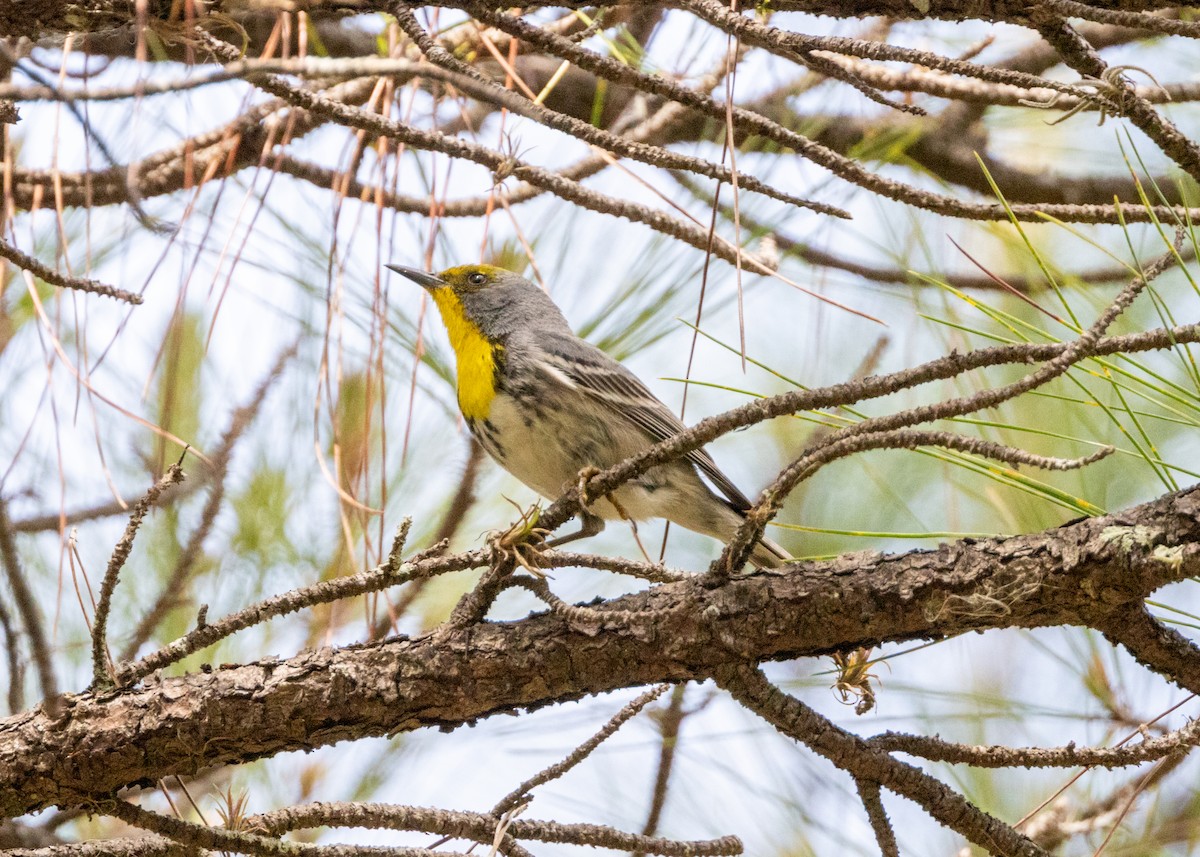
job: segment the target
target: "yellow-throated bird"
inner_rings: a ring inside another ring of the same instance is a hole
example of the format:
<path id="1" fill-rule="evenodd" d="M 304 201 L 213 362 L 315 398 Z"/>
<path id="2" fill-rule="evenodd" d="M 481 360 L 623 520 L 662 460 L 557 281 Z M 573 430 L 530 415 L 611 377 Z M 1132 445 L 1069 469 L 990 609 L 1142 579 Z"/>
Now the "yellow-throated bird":
<path id="1" fill-rule="evenodd" d="M 596 347 L 577 337 L 556 305 L 537 285 L 510 271 L 487 265 L 456 266 L 436 274 L 396 265 L 387 266 L 427 289 L 439 310 L 457 359 L 457 395 L 460 409 L 474 437 L 501 466 L 544 497 L 555 498 L 589 466 L 606 469 L 684 430 L 684 426 L 636 376 Z M 614 491 L 615 505 L 604 498 L 593 503 L 582 516 L 582 530 L 555 543 L 601 532 L 606 518 L 664 518 L 686 528 L 727 542 L 752 504 L 701 449 L 679 460 L 655 467 Z M 759 567 L 777 567 L 789 554 L 765 538 L 752 550 L 751 561 Z M 724 496 L 718 496 L 701 480 L 697 467 Z"/>

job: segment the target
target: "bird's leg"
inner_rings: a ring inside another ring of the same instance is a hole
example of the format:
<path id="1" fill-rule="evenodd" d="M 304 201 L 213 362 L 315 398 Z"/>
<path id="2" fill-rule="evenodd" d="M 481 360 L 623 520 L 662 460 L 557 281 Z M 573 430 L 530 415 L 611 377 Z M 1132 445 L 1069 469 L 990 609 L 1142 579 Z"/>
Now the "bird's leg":
<path id="1" fill-rule="evenodd" d="M 621 518 L 630 524 L 633 536 L 639 549 L 647 561 L 653 563 L 653 562 L 640 537 L 636 520 L 631 517 L 620 503 L 613 496 L 609 495 L 607 499 L 616 509 Z"/>
<path id="2" fill-rule="evenodd" d="M 593 501 L 587 490 L 587 484 L 590 479 L 600 473 L 600 469 L 589 464 L 580 470 L 577 477 L 577 485 L 580 502 L 585 514 L 588 508 L 592 505 Z"/>
<path id="3" fill-rule="evenodd" d="M 581 521 L 581 525 L 578 531 L 547 541 L 544 546 L 548 548 L 555 548 L 574 541 L 596 535 L 603 531 L 605 524 L 602 518 L 591 513 L 587 509 L 593 503 L 586 490 L 587 482 L 594 476 L 601 472 L 597 467 L 588 465 L 579 471 L 577 486 L 582 509 L 579 516 Z"/>
<path id="4" fill-rule="evenodd" d="M 599 534 L 606 527 L 603 519 L 586 511 L 580 513 L 581 526 L 578 531 L 546 541 L 543 547 L 550 548 L 556 548 L 571 542 Z"/>

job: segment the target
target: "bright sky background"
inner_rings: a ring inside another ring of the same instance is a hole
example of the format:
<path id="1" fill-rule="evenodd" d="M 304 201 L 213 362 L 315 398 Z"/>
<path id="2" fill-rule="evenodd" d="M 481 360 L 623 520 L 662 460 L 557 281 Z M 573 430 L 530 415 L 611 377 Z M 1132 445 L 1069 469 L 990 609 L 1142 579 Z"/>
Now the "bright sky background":
<path id="1" fill-rule="evenodd" d="M 47 305 L 51 329 L 26 327 L 0 359 L 0 461 L 14 460 L 1 486 L 16 518 L 110 499 L 109 480 L 130 503 L 147 487 L 143 461 L 154 444 L 148 431 L 98 398 L 153 420 L 162 333 L 181 299 L 211 337 L 199 371 L 204 400 L 194 445 L 207 452 L 286 346 L 301 336 L 300 353 L 233 458 L 230 485 L 235 496 L 263 469 L 276 468 L 287 476 L 288 533 L 297 552 L 264 564 L 221 550 L 240 526 L 232 509 L 223 512 L 209 546 L 221 567 L 203 580 L 211 617 L 318 578 L 315 563 L 337 538 L 336 497 L 313 451 L 329 452 L 329 415 L 318 379 L 325 342 L 333 368 L 364 371 L 375 289 L 385 294 L 388 323 L 409 330 L 424 313 L 422 332 L 434 356 L 447 359 L 446 339 L 416 287 L 379 269 L 384 262 L 420 265 L 429 230 L 425 217 L 384 213 L 377 232 L 374 209 L 349 200 L 335 216 L 330 193 L 248 169 L 205 190 L 175 240 L 145 233 L 123 207 L 65 217 L 72 270 L 146 294 L 142 308 L 68 294 Z M 824 714 L 866 735 L 889 729 L 920 731 L 956 740 L 1024 745 L 1112 741 L 1109 721 L 1080 687 L 1081 663 L 1119 675 L 1120 695 L 1146 718 L 1182 698 L 1083 631 L 999 632 L 949 641 L 879 666 L 879 708 L 862 718 L 836 700 L 826 660 L 771 666 L 770 673 Z M 750 854 L 872 854 L 874 844 L 849 780 L 705 686 L 689 688 L 688 705 L 705 707 L 687 720 L 662 834 L 689 839 L 737 833 Z M 232 774 L 235 785 L 251 788 L 253 812 L 304 799 L 340 800 L 372 765 L 381 784 L 371 799 L 484 811 L 519 781 L 565 755 L 635 695 L 631 691 L 443 733 L 428 731 L 278 758 Z M 661 338 L 625 360 L 666 401 L 677 407 L 691 344 L 698 286 L 699 252 L 667 246 L 646 228 L 570 208 L 549 196 L 514 208 L 523 235 L 535 237 L 539 268 L 569 319 L 580 329 L 600 319 L 592 340 L 612 339 L 643 309 Z M 798 282 L 887 321 L 886 328 L 818 302 L 780 282 L 745 276 L 747 354 L 799 383 L 815 386 L 847 379 L 882 335 L 890 341 L 877 369 L 896 369 L 978 342 L 921 314 L 995 331 L 982 313 L 945 292 L 870 285 L 787 261 L 783 271 Z M 1066 521 L 1073 514 L 1046 504 L 1013 512 L 1014 497 L 983 479 L 898 452 L 833 465 L 796 496 L 781 522 L 863 530 L 1008 532 Z M 790 236 L 864 262 L 930 271 L 967 270 L 951 238 L 991 266 L 1014 263 L 1010 229 L 921 219 L 902 207 L 866 199 L 798 159 L 745 155 L 737 166 L 856 213 L 848 225 L 744 195 L 748 210 Z M 407 514 L 426 537 L 460 472 L 467 447 L 449 383 L 427 366 L 419 369 L 413 396 L 413 355 L 400 346 L 386 353 L 387 533 Z M 658 752 L 658 735 L 643 714 L 566 779 L 540 792 L 527 816 L 641 828 Z M 151 96 L 132 109 L 99 105 L 88 111 L 94 130 L 124 159 L 140 158 L 235 116 L 250 89 L 236 83 L 196 89 L 179 98 Z M 86 685 L 85 627 L 57 533 L 20 541 L 54 630 L 60 683 L 73 692 Z M 1024 113 L 998 130 L 1015 158 L 1043 160 L 1057 170 L 1119 166 L 1126 125 L 1114 121 L 1080 139 L 1081 116 L 1053 129 Z M 720 465 L 752 496 L 801 445 L 811 426 L 794 419 L 732 435 L 712 446 Z M 687 422 L 788 386 L 754 366 L 743 375 L 737 355 L 701 339 L 693 377 L 725 389 L 696 387 L 689 396 Z M 54 104 L 22 106 L 20 163 L 70 171 L 100 162 L 70 115 Z M 1033 807 L 1068 779 L 1065 772 L 980 775 L 955 769 L 949 782 L 1010 819 Z M 314 641 L 306 624 L 282 620 L 217 647 L 212 661 L 290 655 L 306 645 L 362 640 L 361 620 Z M 1163 492 L 1125 459 L 1113 459 L 1088 474 L 1046 478 L 1114 509 Z M 516 516 L 502 496 L 527 506 L 534 496 L 488 462 L 478 490 L 482 497 L 457 535 L 456 547 L 469 547 Z M 121 640 L 159 584 L 138 574 L 156 541 L 144 531 L 118 590 L 113 640 Z M 736 281 L 731 267 L 714 260 L 702 328 L 737 347 Z M 950 855 L 957 843 L 900 800 L 887 800 L 907 855 Z M 477 220 L 450 220 L 441 226 L 434 267 L 477 260 L 485 232 Z M 560 136 L 511 117 L 507 126 L 531 161 L 555 165 L 576 157 Z M 555 592 L 569 601 L 632 591 L 641 583 L 566 569 L 554 575 Z M 118 518 L 79 527 L 79 552 L 95 586 L 124 521 Z M 1103 264 L 1099 251 L 1049 225 L 1028 230 L 1062 267 Z M 9 238 L 46 261 L 56 258 L 54 215 L 19 215 Z M 936 541 L 781 536 L 804 552 L 932 546 Z M 668 561 L 699 569 L 718 549 L 712 541 L 674 530 Z M 325 129 L 299 143 L 296 154 L 329 164 L 344 160 L 345 137 Z M 445 182 L 446 158 L 424 154 L 403 161 L 401 192 L 422 194 L 421 171 Z M 609 193 L 658 206 L 662 200 L 627 176 L 611 171 L 588 183 Z M 483 170 L 456 163 L 450 177 L 452 197 L 484 194 L 491 182 Z M 462 577 L 437 583 L 404 630 L 454 602 Z M 1178 321 L 1196 318 L 1197 297 L 1177 275 L 1162 286 Z M 653 58 L 685 57 L 690 35 L 676 22 L 655 37 Z M 899 43 L 945 49 L 940 27 L 898 27 Z M 637 555 L 628 531 L 612 525 L 588 549 Z M 1196 438 L 1174 435 L 1159 452 L 1182 466 L 1195 459 Z M 179 224 L 188 194 L 148 200 L 149 212 Z M 321 840 L 428 844 L 430 839 L 360 831 Z M 491 617 L 519 618 L 538 606 L 528 597 L 507 594 Z M 138 69 L 120 60 L 92 79 L 97 86 L 133 81 Z M 486 230 L 492 247 L 516 240 L 513 224 L 499 211 Z M 611 291 L 641 276 L 651 283 L 618 308 L 605 306 Z M 1099 793 L 1124 776 L 1093 772 L 1072 794 Z M 1105 291 L 1070 298 L 1085 320 L 1112 294 Z M 90 397 L 57 354 L 50 330 L 97 394 Z M 765 61 L 761 77 L 741 75 L 738 85 L 753 92 L 775 84 Z M 987 299 L 1033 324 L 1046 321 L 1017 301 Z M 1124 236 L 1111 229 L 1088 232 L 1125 258 Z M 1148 228 L 1132 230 L 1144 258 L 1160 250 Z M 1009 53 L 1012 28 L 999 28 L 991 57 Z M 1196 607 L 1193 584 L 1172 591 L 1173 604 Z M 964 48 L 988 30 L 974 25 L 954 31 Z M 1077 456 L 1089 450 L 1052 441 L 1042 452 Z M 700 44 L 694 71 L 711 65 L 715 44 Z M 856 115 L 875 112 L 856 98 L 833 106 Z M 1043 403 L 1031 423 L 1052 423 L 1057 404 Z M 1129 324 L 1158 324 L 1144 301 Z M 315 766 L 326 772 L 306 794 L 299 783 Z M 659 545 L 659 524 L 641 528 L 646 545 Z M 480 139 L 495 143 L 498 120 L 491 118 Z M 648 168 L 629 169 L 675 194 Z M 811 837 L 812 853 L 795 845 L 800 827 Z M 198 502 L 183 506 L 183 521 L 195 520 Z M 1195 110 L 1178 112 L 1195 131 Z M 922 396 L 949 396 L 950 383 Z"/>

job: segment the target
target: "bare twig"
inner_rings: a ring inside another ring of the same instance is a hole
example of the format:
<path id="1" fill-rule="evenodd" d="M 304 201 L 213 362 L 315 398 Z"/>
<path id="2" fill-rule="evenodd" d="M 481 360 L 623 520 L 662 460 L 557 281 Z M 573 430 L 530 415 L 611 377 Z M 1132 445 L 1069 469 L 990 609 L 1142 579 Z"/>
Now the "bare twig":
<path id="1" fill-rule="evenodd" d="M 36 667 L 46 709 L 51 714 L 57 711 L 59 694 L 40 612 L 20 564 L 9 521 L 7 500 L 0 498 L 0 555 L 15 602 L 30 643 L 31 654 Z M 10 676 L 10 681 L 15 682 L 19 680 L 19 671 Z M 20 697 L 15 697 L 10 689 L 10 702 Z M 14 650 L 10 649 L 10 663 Z M 10 638 L 10 646 L 16 641 Z"/>
<path id="2" fill-rule="evenodd" d="M 218 446 L 210 456 L 211 464 L 208 475 L 211 487 L 198 524 L 189 537 L 174 565 L 161 592 L 149 609 L 145 611 L 136 629 L 118 657 L 119 662 L 131 658 L 150 636 L 176 602 L 183 587 L 200 556 L 202 546 L 214 523 L 225 495 L 225 480 L 233 448 L 259 411 L 267 393 L 296 353 L 297 345 L 293 345 L 282 352 L 265 378 L 251 396 L 249 402 L 236 410 Z"/>
<path id="3" fill-rule="evenodd" d="M 1046 852 L 1013 828 L 978 808 L 940 781 L 913 766 L 901 762 L 833 723 L 800 701 L 780 691 L 755 667 L 731 666 L 718 670 L 715 677 L 719 686 L 730 692 L 735 699 L 783 733 L 799 741 L 855 778 L 878 784 L 917 803 L 933 818 L 988 851 L 1018 857 L 1049 857 Z"/>
<path id="4" fill-rule="evenodd" d="M 407 563 L 395 570 L 387 563 L 365 572 L 326 581 L 264 600 L 197 629 L 157 651 L 117 669 L 115 679 L 118 685 L 124 686 L 238 632 L 274 617 L 286 615 L 316 604 L 327 603 L 356 596 L 420 578 L 478 567 L 488 562 L 491 551 L 479 550 L 446 557 L 430 557 Z"/>
<path id="5" fill-rule="evenodd" d="M 879 784 L 855 778 L 855 785 L 874 832 L 882 857 L 899 857 L 899 851 L 893 828 L 881 800 L 881 790 Z"/>
<path id="6" fill-rule="evenodd" d="M 779 510 L 788 494 L 833 455 L 841 458 L 843 451 L 860 448 L 856 439 L 869 444 L 869 437 L 884 439 L 891 433 L 909 426 L 978 411 L 1008 401 L 1047 383 L 1065 373 L 1074 365 L 1095 353 L 1094 349 L 1105 331 L 1133 302 L 1149 282 L 1176 263 L 1176 253 L 1167 252 L 1146 266 L 1142 274 L 1131 280 L 1088 329 L 1040 368 L 1018 381 L 967 396 L 953 398 L 889 415 L 867 419 L 832 433 L 815 450 L 807 451 L 781 472 L 763 492 L 710 573 L 716 576 L 727 575 L 744 564 L 752 546 L 761 536 L 766 525 Z M 1074 466 L 1081 466 L 1097 459 L 1090 456 Z M 998 451 L 997 458 L 1014 461 Z M 1176 240 L 1182 243 L 1182 231 Z"/>
<path id="7" fill-rule="evenodd" d="M 662 695 L 669 686 L 659 685 L 642 694 L 626 705 L 611 718 L 597 733 L 581 744 L 564 759 L 526 780 L 499 801 L 492 809 L 490 815 L 500 816 L 513 809 L 528 798 L 534 788 L 559 778 L 583 761 L 601 744 L 614 734 L 626 722 L 634 717 L 647 705 Z"/>
<path id="8" fill-rule="evenodd" d="M 679 735 L 683 721 L 689 712 L 683 708 L 687 685 L 681 684 L 675 686 L 666 709 L 658 713 L 657 720 L 660 733 L 660 748 L 654 783 L 651 793 L 650 805 L 642 831 L 645 836 L 656 835 L 665 805 L 678 746 Z M 643 857 L 644 852 L 634 852 L 634 857 Z"/>
<path id="9" fill-rule="evenodd" d="M 424 857 L 467 857 L 453 852 L 438 852 L 420 848 L 365 846 L 325 846 L 308 843 L 286 842 L 268 838 L 259 834 L 208 826 L 150 812 L 125 801 L 116 800 L 97 806 L 98 810 L 132 825 L 189 846 L 252 855 L 296 855 L 300 857 Z"/>
<path id="10" fill-rule="evenodd" d="M 93 689 L 110 683 L 107 649 L 107 623 L 113 594 L 121 571 L 132 549 L 135 537 L 145 516 L 168 486 L 181 482 L 185 479 L 180 461 L 169 467 L 164 475 L 135 505 L 123 535 L 115 547 L 106 569 L 100 589 L 92 631 Z"/>
<path id="11" fill-rule="evenodd" d="M 981 768 L 1094 766 L 1108 768 L 1123 767 L 1161 759 L 1181 749 L 1200 745 L 1200 720 L 1194 720 L 1183 727 L 1159 737 L 1150 738 L 1125 746 L 1106 748 L 1081 747 L 1074 745 L 1046 748 L 1034 748 L 995 746 L 975 746 L 951 742 L 935 737 L 887 732 L 869 739 L 869 744 L 890 752 L 902 752 L 930 761 L 969 765 Z"/>
<path id="12" fill-rule="evenodd" d="M 1168 35 L 1176 35 L 1200 39 L 1200 25 L 1193 21 L 1176 20 L 1144 12 L 1129 12 L 1120 10 L 1100 8 L 1072 0 L 1045 0 L 1044 5 L 1056 10 L 1065 16 L 1076 17 L 1113 26 L 1138 29 Z"/>
<path id="13" fill-rule="evenodd" d="M 7 259 L 18 267 L 26 270 L 44 281 L 53 285 L 108 297 L 136 305 L 142 304 L 143 299 L 140 295 L 102 283 L 96 280 L 72 276 L 57 272 L 0 238 L 0 256 Z"/>
<path id="14" fill-rule="evenodd" d="M 24 708 L 24 684 L 25 672 L 21 661 L 19 645 L 19 634 L 14 622 L 6 607 L 0 600 L 0 627 L 3 631 L 5 651 L 7 658 L 9 684 L 7 699 L 10 714 L 15 714 Z M 11 540 L 11 536 L 0 535 L 0 539 Z M 0 551 L 7 555 L 7 550 L 0 545 Z M 4 522 L 0 517 L 0 528 Z M 0 515 L 4 514 L 0 509 Z"/>
<path id="15" fill-rule="evenodd" d="M 423 848 L 367 846 L 326 846 L 278 840 L 274 837 L 287 831 L 310 827 L 327 826 L 409 830 L 443 834 L 491 845 L 500 817 L 468 812 L 371 803 L 311 803 L 243 819 L 243 829 L 238 831 L 202 825 L 152 813 L 125 801 L 108 801 L 98 806 L 98 810 L 140 828 L 191 846 L 256 855 L 297 855 L 307 857 L 461 857 L 455 853 Z M 682 841 L 644 837 L 597 825 L 512 820 L 497 843 L 501 853 L 515 857 L 528 857 L 529 853 L 515 841 L 519 839 L 626 850 L 639 849 L 665 857 L 734 857 L 742 852 L 741 842 L 735 837 L 696 841 Z"/>

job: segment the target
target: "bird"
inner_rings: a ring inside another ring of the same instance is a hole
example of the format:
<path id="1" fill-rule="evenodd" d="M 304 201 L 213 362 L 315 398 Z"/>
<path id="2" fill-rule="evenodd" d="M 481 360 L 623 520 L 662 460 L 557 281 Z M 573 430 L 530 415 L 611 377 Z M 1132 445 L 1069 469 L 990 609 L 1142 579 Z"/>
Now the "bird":
<path id="1" fill-rule="evenodd" d="M 625 366 L 575 334 L 560 309 L 540 287 L 517 273 L 492 265 L 460 265 L 435 273 L 389 263 L 388 268 L 426 289 L 439 311 L 456 358 L 458 406 L 472 435 L 499 465 L 540 495 L 552 500 L 580 481 L 581 472 L 609 468 L 685 430 L 683 423 Z M 660 518 L 727 543 L 753 505 L 701 448 L 679 459 L 655 466 L 584 509 L 579 531 L 546 543 L 554 547 L 602 532 L 606 520 L 625 519 L 636 521 Z M 765 536 L 751 549 L 750 562 L 758 568 L 777 568 L 791 556 Z"/>

